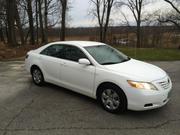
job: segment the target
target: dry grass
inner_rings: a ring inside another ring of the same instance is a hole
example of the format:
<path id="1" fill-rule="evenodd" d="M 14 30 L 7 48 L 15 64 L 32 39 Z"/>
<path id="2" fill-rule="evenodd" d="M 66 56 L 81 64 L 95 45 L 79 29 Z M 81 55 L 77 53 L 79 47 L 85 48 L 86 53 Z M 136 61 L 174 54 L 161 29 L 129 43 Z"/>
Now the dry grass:
<path id="1" fill-rule="evenodd" d="M 0 60 L 5 60 L 10 59 L 17 58 L 25 56 L 28 51 L 39 47 L 40 46 L 35 46 L 29 45 L 14 47 L 8 47 L 8 46 L 1 43 L 0 46 Z"/>

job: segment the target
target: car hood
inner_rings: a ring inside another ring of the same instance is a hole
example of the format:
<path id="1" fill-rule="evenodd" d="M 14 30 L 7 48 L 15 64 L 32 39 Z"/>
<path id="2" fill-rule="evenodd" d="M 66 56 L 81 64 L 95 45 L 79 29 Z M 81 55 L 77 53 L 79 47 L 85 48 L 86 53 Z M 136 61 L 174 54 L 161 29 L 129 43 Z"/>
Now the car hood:
<path id="1" fill-rule="evenodd" d="M 164 71 L 158 67 L 151 64 L 150 64 L 140 61 L 133 59 L 129 60 L 129 61 L 117 64 L 109 65 L 105 65 L 105 68 L 112 71 L 112 70 L 118 73 L 126 76 L 130 79 L 134 79 L 134 81 L 147 81 L 149 82 L 157 80 L 162 78 L 166 76 L 166 72 Z"/>

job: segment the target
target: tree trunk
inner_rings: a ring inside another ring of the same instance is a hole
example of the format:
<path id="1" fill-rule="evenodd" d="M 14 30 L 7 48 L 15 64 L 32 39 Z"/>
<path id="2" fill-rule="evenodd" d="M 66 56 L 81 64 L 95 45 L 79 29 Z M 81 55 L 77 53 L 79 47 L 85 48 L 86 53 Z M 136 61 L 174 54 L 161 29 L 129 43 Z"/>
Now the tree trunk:
<path id="1" fill-rule="evenodd" d="M 25 37 L 25 44 L 27 42 L 30 31 L 30 30 L 29 28 Z"/>
<path id="2" fill-rule="evenodd" d="M 45 41 L 47 44 L 48 40 L 48 7 L 47 0 L 44 0 L 45 7 L 44 14 L 44 23 L 45 29 L 44 27 L 45 35 Z"/>
<path id="3" fill-rule="evenodd" d="M 16 23 L 18 28 L 21 41 L 21 45 L 24 45 L 24 34 L 21 23 L 19 13 L 17 7 L 17 5 L 15 5 L 15 17 Z"/>
<path id="4" fill-rule="evenodd" d="M 6 20 L 5 25 L 5 32 L 6 36 L 7 40 L 6 38 L 7 42 L 8 44 L 8 36 L 9 38 L 8 33 L 8 25 Z"/>
<path id="5" fill-rule="evenodd" d="M 104 26 L 103 34 L 102 41 L 104 43 L 106 43 L 106 38 L 107 32 L 107 28 L 108 27 Z"/>
<path id="6" fill-rule="evenodd" d="M 41 0 L 38 0 L 39 10 L 39 20 L 40 24 L 41 38 L 41 43 L 45 43 L 45 37 L 43 25 L 42 15 L 41 8 Z"/>
<path id="7" fill-rule="evenodd" d="M 140 18 L 137 22 L 137 26 L 136 33 L 137 38 L 136 47 L 139 48 L 141 47 L 141 23 Z"/>
<path id="8" fill-rule="evenodd" d="M 106 42 L 107 33 L 108 27 L 109 19 L 107 20 L 105 21 L 107 21 L 104 27 L 103 36 L 102 42 L 103 41 L 105 44 Z"/>
<path id="9" fill-rule="evenodd" d="M 2 23 L 0 21 L 0 42 L 6 43 L 5 42 L 5 40 L 3 30 Z"/>
<path id="10" fill-rule="evenodd" d="M 5 41 L 3 31 L 1 27 L 0 30 L 0 41 L 4 43 L 5 43 Z"/>
<path id="11" fill-rule="evenodd" d="M 7 0 L 6 3 L 7 8 L 6 9 L 7 20 L 8 28 L 8 44 L 11 46 L 16 46 L 17 44 L 15 30 L 15 25 L 14 27 L 15 19 L 15 7 L 16 1 L 14 0 Z"/>
<path id="12" fill-rule="evenodd" d="M 103 42 L 103 29 L 101 25 L 99 29 L 99 35 L 100 33 L 99 37 L 100 35 L 99 39 L 100 37 L 100 42 Z"/>
<path id="13" fill-rule="evenodd" d="M 66 40 L 65 39 L 66 27 L 66 18 L 67 4 L 67 0 L 61 0 L 62 8 L 62 15 L 61 26 L 60 39 L 62 41 Z"/>
<path id="14" fill-rule="evenodd" d="M 27 10 L 29 22 L 30 32 L 30 41 L 31 45 L 34 45 L 35 44 L 34 31 L 33 17 L 32 6 L 31 0 L 27 0 Z"/>
<path id="15" fill-rule="evenodd" d="M 36 0 L 36 43 L 38 46 L 39 42 L 39 27 L 38 24 L 39 26 L 38 21 L 38 1 Z"/>
<path id="16" fill-rule="evenodd" d="M 95 13 L 93 8 L 93 11 L 92 11 L 95 17 L 97 17 L 99 26 L 99 36 L 100 42 L 106 42 L 106 38 L 109 24 L 109 20 L 111 12 L 112 7 L 114 2 L 114 0 L 92 0 L 90 1 L 94 4 L 95 8 Z"/>
<path id="17" fill-rule="evenodd" d="M 107 30 L 108 30 L 108 26 L 109 26 L 109 18 L 110 18 L 111 8 L 112 8 L 112 5 L 111 4 L 113 4 L 113 0 L 112 1 L 108 1 L 108 7 L 107 7 L 107 15 L 106 15 L 106 21 L 104 26 L 104 32 L 103 32 L 103 42 L 105 43 L 106 42 Z M 112 2 L 112 3 L 111 3 Z"/>
<path id="18" fill-rule="evenodd" d="M 136 47 L 139 48 L 140 48 L 140 43 L 141 45 L 140 40 L 141 40 L 140 37 L 140 28 L 141 27 L 137 26 L 137 34 L 136 32 L 137 38 Z"/>

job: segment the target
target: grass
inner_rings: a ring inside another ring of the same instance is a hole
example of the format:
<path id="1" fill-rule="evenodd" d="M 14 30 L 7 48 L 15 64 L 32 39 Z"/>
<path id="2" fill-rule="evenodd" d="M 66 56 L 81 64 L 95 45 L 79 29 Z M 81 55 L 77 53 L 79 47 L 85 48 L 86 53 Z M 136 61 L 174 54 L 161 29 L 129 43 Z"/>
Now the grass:
<path id="1" fill-rule="evenodd" d="M 131 57 L 131 58 L 140 59 L 138 60 L 154 61 L 173 61 L 180 60 L 180 50 L 176 49 L 167 49 L 151 48 L 137 48 L 139 49 L 131 48 L 121 48 L 116 46 L 115 48 L 116 48 L 125 54 Z"/>

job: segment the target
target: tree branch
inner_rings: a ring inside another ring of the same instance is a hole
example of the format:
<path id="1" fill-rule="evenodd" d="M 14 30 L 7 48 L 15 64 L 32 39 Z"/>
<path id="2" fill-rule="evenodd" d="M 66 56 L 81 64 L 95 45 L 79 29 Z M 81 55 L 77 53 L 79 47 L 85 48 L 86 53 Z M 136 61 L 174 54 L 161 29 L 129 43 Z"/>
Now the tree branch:
<path id="1" fill-rule="evenodd" d="M 174 3 L 169 0 L 163 0 L 170 4 L 173 8 L 174 9 L 180 14 L 180 10 L 173 4 Z"/>

